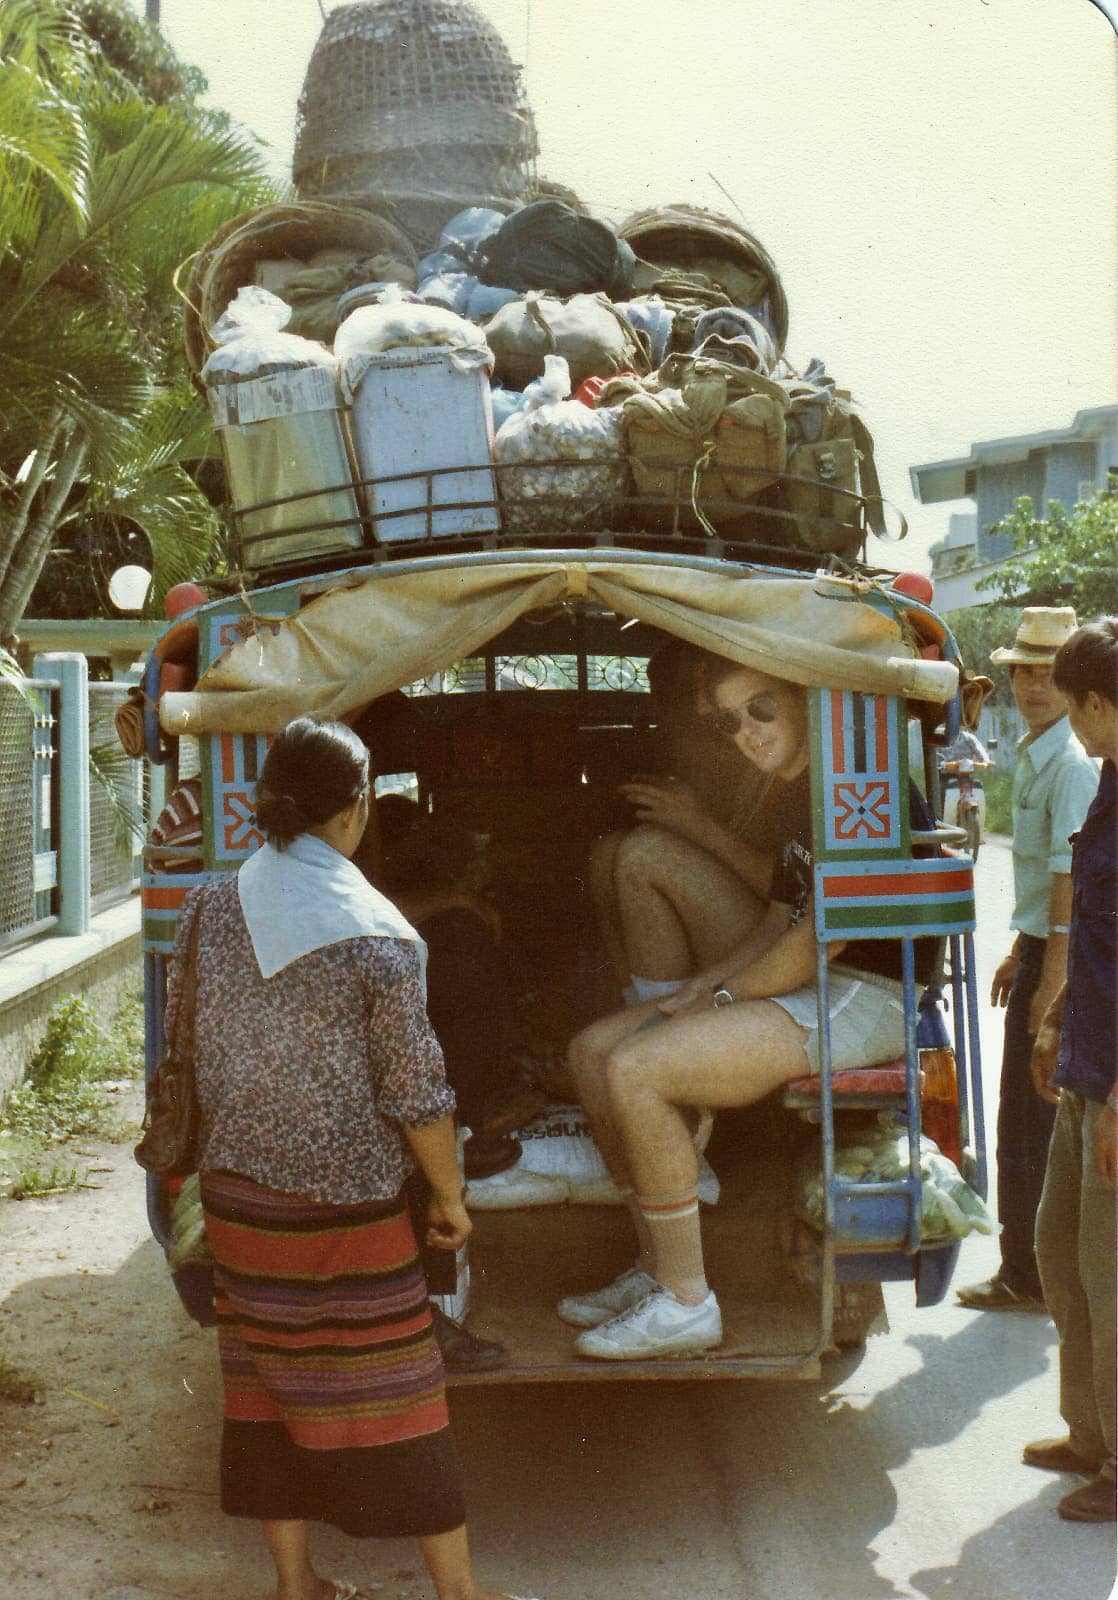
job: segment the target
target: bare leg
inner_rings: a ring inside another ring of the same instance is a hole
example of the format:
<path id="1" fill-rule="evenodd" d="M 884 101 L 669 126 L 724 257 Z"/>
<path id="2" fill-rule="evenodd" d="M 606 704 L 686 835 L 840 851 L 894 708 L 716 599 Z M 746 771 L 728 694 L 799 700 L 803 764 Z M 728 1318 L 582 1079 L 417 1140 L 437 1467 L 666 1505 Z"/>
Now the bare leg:
<path id="1" fill-rule="evenodd" d="M 309 1550 L 308 1527 L 305 1521 L 285 1520 L 262 1522 L 262 1529 L 276 1568 L 277 1577 L 276 1600 L 331 1600 L 335 1592 L 334 1585 L 316 1573 L 311 1562 Z"/>
<path id="2" fill-rule="evenodd" d="M 438 1600 L 509 1600 L 499 1592 L 479 1588 L 473 1573 L 465 1524 L 445 1534 L 420 1537 L 418 1542 L 424 1562 L 436 1589 Z"/>
<path id="3" fill-rule="evenodd" d="M 684 979 L 715 960 L 747 936 L 763 909 L 747 885 L 709 853 L 661 826 L 646 824 L 634 828 L 621 840 L 613 854 L 614 889 L 629 971 L 656 980 Z"/>
<path id="4" fill-rule="evenodd" d="M 695 1193 L 698 1158 L 680 1106 L 724 1107 L 751 1104 L 805 1070 L 807 1060 L 803 1047 L 805 1031 L 779 1006 L 770 1001 L 757 1001 L 669 1019 L 663 1025 L 619 1038 L 610 1050 L 605 1073 L 612 1137 L 620 1137 L 638 1205 L 644 1200 L 650 1209 Z M 672 1239 L 672 1259 L 656 1258 L 653 1275 L 682 1299 L 702 1298 L 693 1264 L 702 1258 L 698 1209 L 671 1224 L 670 1234 L 653 1232 L 654 1254 L 657 1237 Z M 690 1263 L 689 1277 L 679 1278 L 680 1263 Z"/>
<path id="5" fill-rule="evenodd" d="M 614 879 L 616 855 L 624 837 L 623 832 L 615 831 L 597 840 L 592 849 L 588 860 L 587 875 L 596 917 L 615 980 L 622 989 L 628 984 L 631 972 L 620 921 Z"/>
<path id="6" fill-rule="evenodd" d="M 577 1086 L 580 1101 L 590 1121 L 598 1147 L 614 1182 L 624 1189 L 630 1185 L 629 1171 L 624 1142 L 616 1125 L 607 1078 L 607 1070 L 613 1048 L 652 1018 L 661 1016 L 654 1000 L 630 1007 L 599 1020 L 582 1031 L 572 1042 L 569 1049 L 569 1064 Z"/>

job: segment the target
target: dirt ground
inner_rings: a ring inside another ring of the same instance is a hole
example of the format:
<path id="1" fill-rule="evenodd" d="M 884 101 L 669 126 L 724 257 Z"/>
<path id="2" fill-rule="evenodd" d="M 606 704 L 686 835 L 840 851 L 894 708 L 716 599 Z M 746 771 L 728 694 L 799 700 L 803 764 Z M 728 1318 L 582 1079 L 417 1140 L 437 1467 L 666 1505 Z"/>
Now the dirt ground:
<path id="1" fill-rule="evenodd" d="M 182 1310 L 146 1221 L 143 1175 L 132 1160 L 130 1145 L 86 1140 L 62 1153 L 90 1169 L 90 1187 L 43 1199 L 0 1200 L 0 1361 L 35 1383 L 35 1400 L 0 1399 L 0 1594 L 15 1600 L 200 1600 L 264 1598 L 270 1591 L 271 1566 L 254 1525 L 225 1519 L 218 1510 L 216 1476 L 221 1400 L 213 1331 L 199 1329 Z M 356 1582 L 379 1600 L 415 1600 L 427 1592 L 410 1542 L 359 1546 L 325 1529 L 317 1540 L 324 1572 Z M 135 1084 L 126 1091 L 124 1113 L 138 1120 L 143 1090 Z"/>

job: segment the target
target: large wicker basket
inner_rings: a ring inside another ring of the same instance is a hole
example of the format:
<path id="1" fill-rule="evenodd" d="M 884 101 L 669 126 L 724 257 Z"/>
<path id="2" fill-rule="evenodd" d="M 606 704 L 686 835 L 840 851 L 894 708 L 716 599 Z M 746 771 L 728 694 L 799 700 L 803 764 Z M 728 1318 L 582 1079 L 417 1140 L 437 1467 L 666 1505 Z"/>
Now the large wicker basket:
<path id="1" fill-rule="evenodd" d="M 381 192 L 416 198 L 428 193 L 452 198 L 455 209 L 481 195 L 517 202 L 530 194 L 538 143 L 533 118 L 524 98 L 519 72 L 496 28 L 467 0 L 358 0 L 330 11 L 309 63 L 299 103 L 293 173 L 301 197 Z"/>
<path id="2" fill-rule="evenodd" d="M 369 210 L 349 208 L 319 202 L 268 205 L 249 212 L 223 226 L 195 258 L 185 286 L 184 341 L 187 362 L 195 383 L 200 385 L 199 374 L 214 345 L 207 332 L 242 286 L 252 282 L 256 263 L 262 259 L 288 256 L 304 260 L 328 246 L 344 246 L 370 256 L 388 251 L 414 268 L 417 256 L 408 237 L 391 222 Z"/>

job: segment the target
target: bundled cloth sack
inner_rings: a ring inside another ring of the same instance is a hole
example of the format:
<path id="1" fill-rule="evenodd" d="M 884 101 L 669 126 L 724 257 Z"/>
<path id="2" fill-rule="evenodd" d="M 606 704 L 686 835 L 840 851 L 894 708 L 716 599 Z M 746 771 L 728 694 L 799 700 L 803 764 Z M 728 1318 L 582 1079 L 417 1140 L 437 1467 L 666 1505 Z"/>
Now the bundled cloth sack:
<path id="1" fill-rule="evenodd" d="M 499 229 L 480 245 L 481 266 L 480 275 L 487 284 L 521 291 L 546 290 L 563 297 L 600 290 L 613 299 L 624 299 L 632 285 L 637 259 L 631 247 L 613 233 L 604 223 L 578 212 L 561 200 L 543 199 L 522 208 L 504 220 Z"/>
<path id="2" fill-rule="evenodd" d="M 358 307 L 349 314 L 339 328 L 334 343 L 334 353 L 342 365 L 343 379 L 355 388 L 357 380 L 352 377 L 352 364 L 364 357 L 399 349 L 439 347 L 462 353 L 479 353 L 491 364 L 485 336 L 477 325 L 442 306 L 418 303 L 389 288 L 381 293 L 376 303 Z"/>
<path id="3" fill-rule="evenodd" d="M 765 325 L 748 311 L 734 307 L 704 310 L 695 324 L 692 346 L 693 353 L 712 357 L 768 374 L 772 373 L 778 359 L 775 342 Z"/>
<path id="4" fill-rule="evenodd" d="M 291 314 L 286 303 L 260 286 L 243 286 L 209 333 L 217 345 L 201 371 L 223 454 L 231 500 L 239 516 L 244 566 L 253 568 L 362 545 L 363 535 L 342 423 L 337 359 L 324 345 L 284 331 Z M 281 500 L 257 512 L 250 507 Z"/>
<path id="5" fill-rule="evenodd" d="M 487 322 L 484 335 L 493 353 L 497 379 L 509 388 L 522 389 L 543 374 L 546 355 L 560 355 L 568 365 L 573 389 L 590 376 L 608 377 L 626 371 L 649 372 L 646 342 L 616 306 L 602 294 L 579 294 L 564 302 L 532 292 L 504 306 Z"/>
<path id="6" fill-rule="evenodd" d="M 989 1235 L 996 1231 L 996 1223 L 980 1196 L 963 1178 L 958 1169 L 925 1134 L 920 1136 L 921 1242 L 932 1245 L 966 1237 L 972 1232 Z M 872 1183 L 894 1181 L 909 1174 L 909 1139 L 907 1129 L 898 1126 L 890 1113 L 880 1115 L 875 1126 L 836 1146 L 835 1175 L 853 1182 Z M 805 1219 L 820 1229 L 824 1223 L 824 1185 L 816 1154 L 809 1154 L 800 1161 L 800 1210 Z"/>
<path id="7" fill-rule="evenodd" d="M 560 356 L 547 355 L 544 375 L 525 389 L 522 408 L 504 421 L 495 438 L 495 460 L 507 469 L 498 474 L 506 522 L 531 531 L 571 528 L 599 519 L 614 499 L 626 495 L 629 480 L 623 441 L 621 412 L 616 408 L 592 409 L 570 398 L 571 380 L 567 362 Z M 509 463 L 538 463 L 533 465 L 508 467 Z"/>
<path id="8" fill-rule="evenodd" d="M 781 487 L 781 507 L 797 515 L 799 539 L 808 548 L 842 554 L 854 554 L 862 540 L 862 508 L 864 503 L 866 525 L 880 537 L 886 533 L 883 501 L 875 465 L 873 437 L 848 395 L 839 391 L 820 360 L 811 362 L 802 379 L 787 380 L 787 475 Z"/>
<path id="9" fill-rule="evenodd" d="M 778 383 L 759 372 L 700 357 L 674 355 L 653 376 L 642 381 L 619 378 L 606 385 L 599 399 L 599 406 L 621 405 L 623 431 L 637 494 L 682 502 L 679 519 L 683 525 L 700 525 L 712 534 L 734 518 L 735 506 L 750 503 L 775 480 L 785 464 L 785 413 L 789 397 Z M 700 507 L 699 499 L 722 503 Z"/>

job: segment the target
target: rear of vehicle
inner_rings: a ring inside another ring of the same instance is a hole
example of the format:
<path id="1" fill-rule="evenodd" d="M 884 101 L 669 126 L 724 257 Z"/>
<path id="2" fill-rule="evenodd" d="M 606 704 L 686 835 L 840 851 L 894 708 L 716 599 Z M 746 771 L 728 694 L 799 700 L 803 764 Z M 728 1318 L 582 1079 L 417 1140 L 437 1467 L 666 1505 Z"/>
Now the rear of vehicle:
<path id="1" fill-rule="evenodd" d="M 883 1280 L 910 1279 L 922 1305 L 943 1297 L 958 1250 L 958 1234 L 930 1227 L 921 1122 L 954 1154 L 970 1195 L 985 1192 L 974 979 L 972 864 L 949 828 L 922 833 L 909 816 L 907 721 L 958 726 L 952 640 L 926 648 L 928 608 L 889 587 L 890 575 L 794 553 L 777 565 L 773 545 L 696 536 L 675 524 L 652 536 L 612 526 L 557 545 L 515 533 L 408 542 L 334 557 L 291 562 L 251 592 L 232 585 L 167 630 L 148 666 L 148 752 L 197 799 L 200 839 L 151 847 L 143 886 L 149 1070 L 160 1057 L 166 965 L 180 903 L 190 886 L 239 866 L 258 845 L 251 797 L 269 737 L 298 713 L 343 717 L 368 742 L 379 787 L 410 791 L 423 808 L 483 838 L 520 1024 L 537 1058 L 560 1063 L 575 1031 L 617 1005 L 591 903 L 587 867 L 594 840 L 629 820 L 616 785 L 648 764 L 656 732 L 647 662 L 673 636 L 808 687 L 811 709 L 819 984 L 826 992 L 828 943 L 853 937 L 902 941 L 907 1022 L 905 1055 L 845 1083 L 824 1050 L 823 1072 L 750 1109 L 718 1115 L 707 1154 L 721 1193 L 704 1211 L 704 1250 L 726 1323 L 723 1346 L 702 1360 L 591 1364 L 572 1359 L 572 1334 L 553 1315 L 558 1298 L 607 1280 L 627 1264 L 632 1244 L 618 1205 L 574 1202 L 477 1211 L 470 1247 L 471 1329 L 510 1347 L 510 1366 L 454 1382 L 811 1374 L 828 1348 L 861 1340 L 881 1314 Z M 894 1168 L 853 1175 L 845 1154 L 879 1132 L 882 1115 L 893 1118 Z M 947 1008 L 915 981 L 914 940 L 937 939 Z M 174 1273 L 183 1302 L 202 1320 L 209 1310 L 208 1268 L 186 1260 Z M 171 1247 L 173 1194 L 152 1182 L 148 1203 L 155 1237 Z M 937 810 L 937 775 L 930 749 L 920 781 Z M 559 1105 L 572 1099 L 559 1069 L 548 1086 Z M 763 796 L 753 821 L 764 838 Z"/>

